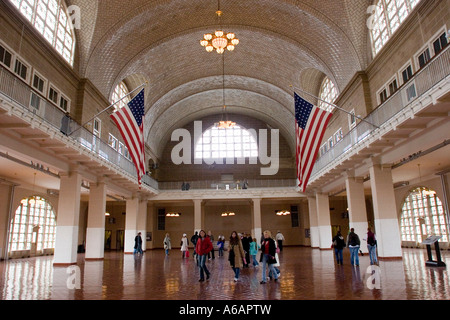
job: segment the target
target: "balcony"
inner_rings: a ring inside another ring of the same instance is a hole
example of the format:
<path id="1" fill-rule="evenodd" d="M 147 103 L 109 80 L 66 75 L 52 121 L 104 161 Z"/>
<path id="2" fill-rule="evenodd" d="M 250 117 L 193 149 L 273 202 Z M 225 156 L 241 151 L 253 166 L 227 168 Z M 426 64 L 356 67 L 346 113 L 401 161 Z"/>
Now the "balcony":
<path id="1" fill-rule="evenodd" d="M 0 66 L 0 99 L 2 108 L 7 110 L 2 112 L 10 115 L 14 115 L 18 118 L 26 122 L 25 118 L 31 122 L 30 128 L 41 130 L 46 134 L 41 137 L 48 137 L 52 138 L 60 134 L 61 122 L 65 114 L 64 112 L 4 67 Z M 75 131 L 71 136 L 59 139 L 65 144 L 58 144 L 52 148 L 69 148 L 74 149 L 71 154 L 80 156 L 84 159 L 92 160 L 109 169 L 110 171 L 115 173 L 114 179 L 118 181 L 131 181 L 135 180 L 137 186 L 136 170 L 133 163 L 102 140 L 83 127 L 71 120 L 71 125 L 70 130 Z M 146 174 L 142 179 L 143 187 L 152 192 L 157 192 L 159 183 Z M 36 128 L 35 122 L 43 124 Z M 24 127 L 29 124 L 24 123 Z"/>
<path id="2" fill-rule="evenodd" d="M 423 113 L 426 103 L 420 100 L 427 96 L 433 105 L 436 101 L 432 101 L 431 93 L 436 90 L 443 90 L 448 92 L 449 81 L 450 77 L 450 46 L 447 46 L 439 55 L 435 57 L 386 101 L 365 118 L 368 122 L 361 122 L 331 149 L 317 160 L 310 179 L 310 186 L 317 186 L 322 177 L 331 176 L 331 171 L 346 161 L 360 161 L 369 154 L 375 153 L 388 145 L 379 140 L 390 135 L 391 140 L 398 138 L 407 137 L 407 134 L 402 134 L 397 129 L 402 123 Z M 427 111 L 428 116 L 443 117 L 448 117 L 448 109 Z M 413 130 L 418 127 L 410 126 Z M 377 128 L 369 124 L 373 123 Z M 379 148 L 374 148 L 375 144 Z"/>

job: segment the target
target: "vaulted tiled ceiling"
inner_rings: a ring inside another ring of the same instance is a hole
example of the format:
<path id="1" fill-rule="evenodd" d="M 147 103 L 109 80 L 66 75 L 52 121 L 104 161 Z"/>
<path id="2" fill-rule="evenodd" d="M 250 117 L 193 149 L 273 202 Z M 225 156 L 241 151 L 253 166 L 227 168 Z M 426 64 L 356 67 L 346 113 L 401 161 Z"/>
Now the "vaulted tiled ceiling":
<path id="1" fill-rule="evenodd" d="M 114 87 L 125 78 L 131 89 L 140 83 L 148 80 L 146 106 L 146 132 L 148 145 L 156 155 L 160 156 L 165 143 L 170 137 L 172 130 L 207 115 L 221 112 L 222 96 L 222 56 L 216 53 L 208 53 L 198 44 L 204 34 L 214 32 L 219 24 L 215 14 L 218 4 L 217 0 L 156 0 L 152 1 L 134 0 L 110 0 L 106 1 L 72 0 L 67 3 L 80 6 L 82 15 L 82 28 L 77 31 L 78 48 L 80 54 L 78 64 L 81 75 L 90 79 L 105 96 L 109 98 Z M 366 11 L 372 0 L 221 0 L 221 8 L 224 13 L 221 23 L 225 32 L 235 32 L 241 42 L 234 52 L 225 52 L 225 74 L 226 100 L 231 112 L 245 114 L 258 118 L 275 127 L 280 128 L 294 151 L 295 137 L 293 121 L 294 109 L 291 84 L 317 95 L 321 80 L 326 74 L 341 91 L 357 71 L 362 70 L 368 65 Z"/>

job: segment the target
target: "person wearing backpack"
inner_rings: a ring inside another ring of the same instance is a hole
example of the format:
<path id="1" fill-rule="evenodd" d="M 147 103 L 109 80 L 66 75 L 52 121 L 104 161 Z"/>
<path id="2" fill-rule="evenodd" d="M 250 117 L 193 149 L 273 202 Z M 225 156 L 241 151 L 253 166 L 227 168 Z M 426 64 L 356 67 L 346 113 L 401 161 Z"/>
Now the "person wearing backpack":
<path id="1" fill-rule="evenodd" d="M 343 265 L 343 248 L 347 247 L 346 246 L 345 240 L 340 231 L 339 230 L 333 240 L 332 248 L 334 248 L 336 260 L 337 260 L 337 264 Z"/>
<path id="2" fill-rule="evenodd" d="M 358 235 L 354 232 L 354 228 L 351 228 L 348 238 L 347 245 L 350 251 L 351 266 L 355 266 L 353 265 L 359 266 L 359 257 L 358 255 L 360 247 L 360 240 Z"/>
<path id="3" fill-rule="evenodd" d="M 370 260 L 370 264 L 373 265 L 375 264 L 378 265 L 377 256 L 376 249 L 377 251 L 377 244 L 376 235 L 372 232 L 370 228 L 368 228 L 367 237 L 367 243 L 369 254 Z"/>

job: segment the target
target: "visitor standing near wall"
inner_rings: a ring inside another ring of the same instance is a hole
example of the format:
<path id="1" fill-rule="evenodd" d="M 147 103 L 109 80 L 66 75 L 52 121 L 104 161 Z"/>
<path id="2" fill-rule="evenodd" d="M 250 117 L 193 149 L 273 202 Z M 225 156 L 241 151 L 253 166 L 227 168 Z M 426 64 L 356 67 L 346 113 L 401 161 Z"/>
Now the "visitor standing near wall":
<path id="1" fill-rule="evenodd" d="M 283 249 L 283 242 L 285 239 L 284 235 L 279 231 L 278 230 L 276 237 L 277 242 L 279 250 L 282 251 Z"/>
<path id="2" fill-rule="evenodd" d="M 245 257 L 245 255 L 243 247 L 242 242 L 236 231 L 233 231 L 230 237 L 229 250 L 229 261 L 232 268 L 235 274 L 234 282 L 238 281 L 240 273 L 240 270 L 243 266 L 243 264 L 246 264 Z"/>
<path id="3" fill-rule="evenodd" d="M 353 265 L 359 266 L 359 255 L 358 255 L 360 247 L 360 240 L 358 235 L 354 232 L 354 228 L 351 228 L 350 232 L 348 236 L 347 245 L 350 251 L 351 266 L 355 266 Z"/>
<path id="4" fill-rule="evenodd" d="M 343 248 L 345 248 L 346 247 L 345 240 L 340 231 L 338 231 L 336 235 L 333 239 L 332 248 L 334 249 L 336 260 L 338 265 L 343 265 Z"/>
<path id="5" fill-rule="evenodd" d="M 142 245 L 142 241 L 141 232 L 139 232 L 135 238 L 134 254 L 143 254 Z"/>
<path id="6" fill-rule="evenodd" d="M 182 259 L 184 258 L 188 258 L 189 256 L 189 246 L 187 236 L 186 234 L 183 234 L 180 244 L 181 244 Z"/>
<path id="7" fill-rule="evenodd" d="M 212 249 L 213 247 L 209 237 L 207 236 L 205 231 L 201 230 L 199 233 L 199 236 L 196 243 L 196 250 L 198 262 L 198 265 L 200 273 L 200 277 L 199 281 L 203 281 L 205 280 L 204 276 L 206 273 L 206 279 L 210 279 L 210 273 L 206 266 L 206 261 L 208 254 Z"/>
<path id="8" fill-rule="evenodd" d="M 170 255 L 169 254 L 169 250 L 171 250 L 171 240 L 169 234 L 170 233 L 166 233 L 164 240 L 164 247 L 166 256 Z"/>
<path id="9" fill-rule="evenodd" d="M 278 275 L 274 267 L 277 262 L 275 257 L 276 253 L 276 246 L 275 241 L 272 239 L 270 230 L 266 230 L 263 234 L 264 234 L 264 239 L 261 245 L 261 256 L 260 261 L 263 265 L 262 275 L 262 279 L 261 284 L 266 284 L 266 269 L 267 265 L 273 276 L 276 282 L 278 279 Z"/>

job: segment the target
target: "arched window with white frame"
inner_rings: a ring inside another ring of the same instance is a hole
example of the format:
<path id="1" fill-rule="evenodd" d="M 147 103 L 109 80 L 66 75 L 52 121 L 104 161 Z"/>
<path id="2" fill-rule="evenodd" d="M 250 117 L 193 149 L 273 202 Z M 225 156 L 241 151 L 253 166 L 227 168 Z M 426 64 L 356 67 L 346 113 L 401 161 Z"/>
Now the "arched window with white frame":
<path id="1" fill-rule="evenodd" d="M 395 32 L 405 20 L 420 1 L 421 0 L 379 0 L 373 7 L 372 15 L 369 20 L 368 26 L 370 30 L 372 45 L 372 50 L 374 57 L 381 50 Z"/>
<path id="2" fill-rule="evenodd" d="M 195 159 L 209 160 L 214 159 L 235 158 L 239 159 L 246 158 L 257 158 L 259 154 L 258 151 L 258 146 L 256 137 L 248 130 L 239 125 L 237 125 L 232 128 L 222 129 L 214 126 L 204 132 L 201 138 L 197 142 L 195 146 Z"/>
<path id="3" fill-rule="evenodd" d="M 418 244 L 422 243 L 427 237 L 433 235 L 442 236 L 441 242 L 449 242 L 449 234 L 447 217 L 442 203 L 435 191 L 425 187 L 419 187 L 411 191 L 406 198 L 403 205 L 400 221 L 401 233 L 402 241 Z"/>
<path id="4" fill-rule="evenodd" d="M 16 209 L 15 214 L 10 223 L 10 230 L 8 250 L 9 254 L 15 251 L 27 250 L 31 250 L 34 243 L 36 252 L 40 252 L 45 249 L 55 249 L 56 229 L 56 216 L 52 206 L 45 198 L 34 196 L 22 200 L 18 208 Z"/>
<path id="5" fill-rule="evenodd" d="M 333 112 L 334 108 L 331 104 L 334 104 L 338 95 L 338 92 L 333 82 L 327 77 L 326 76 L 322 83 L 319 96 L 320 99 L 317 106 L 329 112 Z"/>
<path id="6" fill-rule="evenodd" d="M 129 91 L 127 87 L 123 81 L 122 80 L 115 88 L 113 93 L 111 97 L 111 104 L 112 104 L 116 103 L 114 107 L 115 112 L 116 111 L 122 108 L 128 104 L 131 100 L 129 96 Z"/>
<path id="7" fill-rule="evenodd" d="M 75 33 L 74 33 L 72 20 L 67 10 L 64 0 L 9 0 L 33 26 L 72 67 L 73 67 L 75 50 Z"/>

